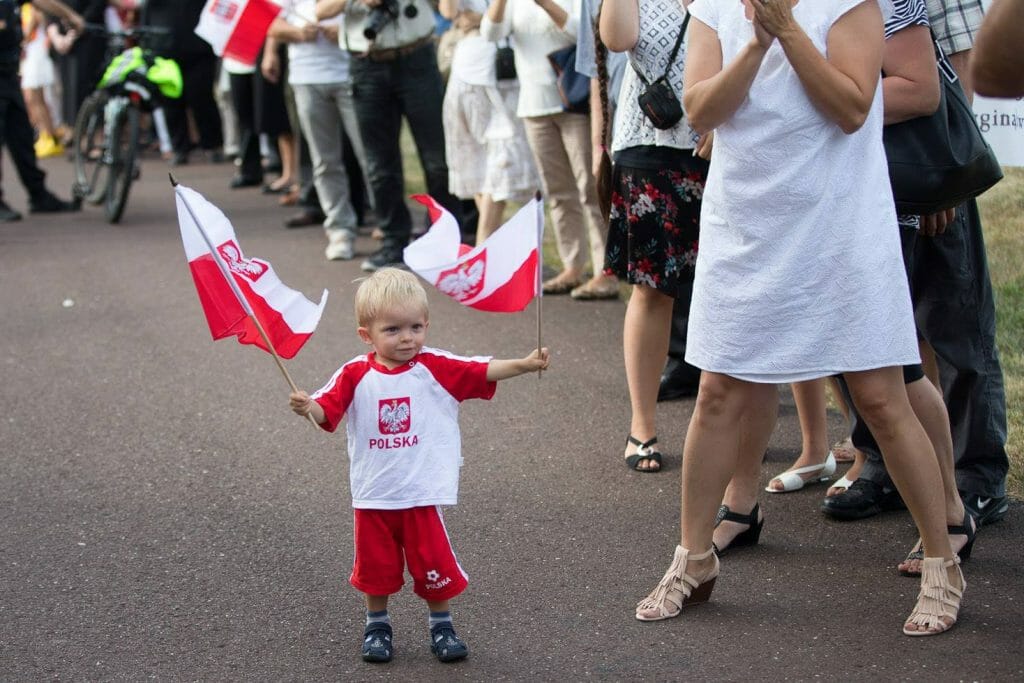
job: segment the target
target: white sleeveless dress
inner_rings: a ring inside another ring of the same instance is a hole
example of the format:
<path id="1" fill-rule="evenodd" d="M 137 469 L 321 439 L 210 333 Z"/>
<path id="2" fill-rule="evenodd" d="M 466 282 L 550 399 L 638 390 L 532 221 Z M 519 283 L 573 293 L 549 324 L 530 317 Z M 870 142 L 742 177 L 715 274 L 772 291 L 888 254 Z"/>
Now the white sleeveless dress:
<path id="1" fill-rule="evenodd" d="M 882 141 L 883 114 L 880 82 L 865 126 L 849 136 L 820 114 L 809 99 L 777 41 L 770 48 L 746 99 L 730 120 L 716 129 L 712 159 L 701 212 L 701 238 L 689 324 L 686 361 L 698 367 L 753 382 L 782 383 L 811 379 L 832 374 L 919 362 L 913 317 Z M 724 64 L 728 64 L 754 35 L 740 0 L 695 0 L 688 8 L 693 17 L 718 31 Z M 820 52 L 825 53 L 827 34 L 835 21 L 863 0 L 801 0 L 793 13 Z"/>

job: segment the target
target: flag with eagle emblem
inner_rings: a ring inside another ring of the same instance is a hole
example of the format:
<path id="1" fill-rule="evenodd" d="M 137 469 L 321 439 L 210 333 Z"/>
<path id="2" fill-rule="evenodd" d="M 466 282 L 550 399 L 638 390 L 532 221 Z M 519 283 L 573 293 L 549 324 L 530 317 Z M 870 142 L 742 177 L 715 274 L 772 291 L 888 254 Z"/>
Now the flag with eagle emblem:
<path id="1" fill-rule="evenodd" d="M 532 199 L 509 220 L 479 245 L 472 247 L 461 243 L 460 229 L 453 215 L 428 196 L 415 194 L 414 199 L 427 207 L 432 223 L 427 233 L 406 247 L 403 253 L 404 262 L 415 273 L 432 284 L 440 291 L 467 306 L 488 312 L 518 312 L 524 310 L 537 294 L 543 212 L 540 199 Z"/>

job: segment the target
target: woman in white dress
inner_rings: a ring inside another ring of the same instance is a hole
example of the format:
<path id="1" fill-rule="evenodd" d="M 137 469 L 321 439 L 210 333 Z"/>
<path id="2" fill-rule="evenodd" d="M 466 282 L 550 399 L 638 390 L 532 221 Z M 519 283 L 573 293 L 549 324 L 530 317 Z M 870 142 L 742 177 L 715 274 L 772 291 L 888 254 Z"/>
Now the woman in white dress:
<path id="1" fill-rule="evenodd" d="M 882 16 L 876 1 L 819 0 L 791 5 L 790 0 L 695 0 L 691 5 L 690 43 L 685 72 L 684 104 L 691 124 L 699 133 L 715 129 L 714 151 L 701 214 L 701 248 L 697 264 L 686 360 L 703 370 L 700 390 L 684 446 L 681 539 L 671 566 L 655 590 L 637 605 L 637 619 L 654 620 L 677 616 L 683 606 L 707 600 L 720 569 L 711 543 L 718 504 L 732 475 L 756 475 L 774 423 L 778 398 L 775 385 L 843 373 L 859 410 L 876 436 L 894 480 L 918 527 L 925 551 L 921 594 L 902 630 L 908 635 L 934 635 L 955 624 L 964 582 L 946 532 L 942 480 L 936 456 L 907 399 L 900 366 L 920 362 L 881 134 L 883 123 L 880 77 L 884 46 Z M 838 269 L 850 277 L 833 278 Z"/>
<path id="2" fill-rule="evenodd" d="M 501 225 L 507 200 L 523 201 L 538 188 L 538 179 L 522 122 L 515 114 L 520 89 L 517 78 L 497 79 L 495 63 L 497 45 L 481 36 L 478 29 L 489 0 L 440 0 L 439 7 L 441 14 L 467 33 L 455 47 L 443 105 L 443 119 L 450 192 L 461 199 L 473 199 L 479 214 L 475 243 L 480 244 Z"/>

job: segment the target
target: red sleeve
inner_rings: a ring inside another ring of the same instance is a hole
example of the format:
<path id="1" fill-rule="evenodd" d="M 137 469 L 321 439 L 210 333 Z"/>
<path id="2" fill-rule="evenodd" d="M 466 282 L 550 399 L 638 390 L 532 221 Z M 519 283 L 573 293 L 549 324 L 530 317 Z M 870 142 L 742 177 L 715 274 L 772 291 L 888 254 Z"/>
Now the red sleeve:
<path id="1" fill-rule="evenodd" d="M 340 423 L 353 399 L 356 386 L 370 369 L 369 364 L 363 359 L 357 359 L 347 363 L 335 373 L 326 385 L 314 393 L 311 397 L 321 406 L 325 414 L 325 421 L 319 425 L 326 431 L 333 432 Z"/>
<path id="2" fill-rule="evenodd" d="M 442 351 L 433 350 L 420 354 L 420 360 L 427 368 L 438 382 L 459 402 L 469 399 L 478 398 L 487 400 L 493 397 L 498 382 L 487 380 L 486 376 L 490 357 L 461 357 Z"/>

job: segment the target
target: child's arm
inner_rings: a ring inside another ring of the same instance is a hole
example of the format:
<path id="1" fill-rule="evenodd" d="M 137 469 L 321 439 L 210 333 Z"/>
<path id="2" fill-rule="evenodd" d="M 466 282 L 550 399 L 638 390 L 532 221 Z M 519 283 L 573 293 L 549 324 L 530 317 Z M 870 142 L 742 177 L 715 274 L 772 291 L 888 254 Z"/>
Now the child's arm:
<path id="1" fill-rule="evenodd" d="M 290 408 L 297 414 L 303 416 L 311 415 L 316 420 L 317 424 L 323 424 L 326 419 L 324 411 L 320 404 L 310 398 L 309 394 L 304 391 L 299 391 L 290 393 Z"/>
<path id="2" fill-rule="evenodd" d="M 538 350 L 536 349 L 528 356 L 521 359 L 492 359 L 488 365 L 486 376 L 487 381 L 499 381 L 535 371 L 547 370 L 549 363 L 549 350 L 545 347 Z"/>

